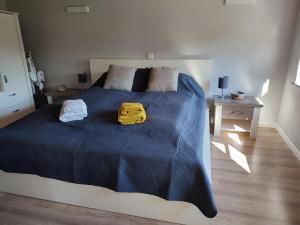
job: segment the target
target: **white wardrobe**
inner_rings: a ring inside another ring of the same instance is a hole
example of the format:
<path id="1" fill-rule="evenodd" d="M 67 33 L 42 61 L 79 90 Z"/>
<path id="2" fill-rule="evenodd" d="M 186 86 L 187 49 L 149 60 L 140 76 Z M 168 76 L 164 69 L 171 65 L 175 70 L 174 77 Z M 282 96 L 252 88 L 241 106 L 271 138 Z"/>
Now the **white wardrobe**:
<path id="1" fill-rule="evenodd" d="M 0 11 L 0 128 L 5 126 L 17 120 L 34 111 L 34 103 L 31 86 L 28 73 L 23 44 L 19 25 L 18 16 L 16 13 L 4 12 Z"/>

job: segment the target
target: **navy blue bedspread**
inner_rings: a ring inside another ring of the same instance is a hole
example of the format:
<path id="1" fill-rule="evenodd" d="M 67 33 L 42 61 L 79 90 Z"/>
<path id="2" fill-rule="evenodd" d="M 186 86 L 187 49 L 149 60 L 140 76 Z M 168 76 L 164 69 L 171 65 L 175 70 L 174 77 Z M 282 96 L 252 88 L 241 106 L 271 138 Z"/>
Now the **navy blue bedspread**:
<path id="1" fill-rule="evenodd" d="M 212 195 L 211 187 L 203 165 L 202 156 L 202 149 L 206 103 L 203 91 L 192 78 L 186 75 L 179 76 L 178 92 L 132 92 L 112 90 L 107 90 L 97 87 L 91 88 L 81 95 L 72 98 L 82 98 L 88 106 L 88 117 L 82 121 L 63 123 L 58 120 L 61 104 L 49 105 L 30 115 L 0 130 L 0 169 L 7 172 L 33 174 L 74 183 L 94 185 L 108 188 L 120 192 L 135 192 L 151 194 L 169 200 L 184 201 L 192 203 L 198 207 L 206 217 L 214 217 L 217 212 Z M 123 126 L 117 122 L 117 112 L 121 102 L 135 101 L 140 102 L 145 106 L 148 117 L 145 123 L 137 125 Z"/>

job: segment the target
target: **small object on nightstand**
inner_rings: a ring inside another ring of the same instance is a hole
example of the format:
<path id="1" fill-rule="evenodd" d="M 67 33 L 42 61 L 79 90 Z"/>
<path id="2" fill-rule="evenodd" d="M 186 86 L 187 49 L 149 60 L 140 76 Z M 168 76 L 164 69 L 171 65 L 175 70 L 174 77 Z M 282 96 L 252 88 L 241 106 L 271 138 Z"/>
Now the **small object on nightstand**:
<path id="1" fill-rule="evenodd" d="M 221 76 L 223 77 L 219 77 L 218 86 L 219 89 L 222 89 L 222 96 L 218 96 L 221 98 L 225 98 L 224 92 L 225 91 L 223 90 L 228 88 L 228 84 L 229 78 L 228 76 Z"/>
<path id="2" fill-rule="evenodd" d="M 246 94 L 244 92 L 238 91 L 236 92 L 231 93 L 231 98 L 236 100 L 240 100 L 244 99 L 244 98 Z"/>
<path id="3" fill-rule="evenodd" d="M 61 86 L 57 86 L 56 89 L 57 92 L 65 92 L 67 89 L 67 85 L 59 85 Z"/>
<path id="4" fill-rule="evenodd" d="M 233 131 L 242 132 L 250 132 L 250 139 L 256 139 L 259 120 L 260 112 L 261 108 L 265 105 L 256 97 L 252 97 L 248 96 L 241 100 L 237 100 L 229 98 L 225 98 L 223 99 L 216 96 L 214 98 L 215 113 L 214 118 L 214 136 L 220 136 L 221 130 Z"/>

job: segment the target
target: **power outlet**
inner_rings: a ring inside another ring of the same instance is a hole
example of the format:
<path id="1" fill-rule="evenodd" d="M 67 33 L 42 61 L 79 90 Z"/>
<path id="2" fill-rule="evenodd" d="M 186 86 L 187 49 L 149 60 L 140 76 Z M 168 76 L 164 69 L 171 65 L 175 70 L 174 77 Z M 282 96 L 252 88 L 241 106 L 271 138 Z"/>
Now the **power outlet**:
<path id="1" fill-rule="evenodd" d="M 147 55 L 147 59 L 154 59 L 154 53 L 150 52 L 148 52 Z"/>

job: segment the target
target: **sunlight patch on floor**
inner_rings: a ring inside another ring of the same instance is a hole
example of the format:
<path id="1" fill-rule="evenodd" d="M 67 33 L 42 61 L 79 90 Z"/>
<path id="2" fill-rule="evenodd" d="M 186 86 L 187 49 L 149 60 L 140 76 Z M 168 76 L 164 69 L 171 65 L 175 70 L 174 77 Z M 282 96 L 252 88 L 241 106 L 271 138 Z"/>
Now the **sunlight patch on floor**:
<path id="1" fill-rule="evenodd" d="M 238 134 L 234 133 L 229 133 L 227 134 L 230 139 L 231 139 L 236 143 L 240 145 L 243 143 L 241 141 Z"/>
<path id="2" fill-rule="evenodd" d="M 245 132 L 247 131 L 243 128 L 235 124 L 234 125 L 234 130 L 240 132 Z"/>
<path id="3" fill-rule="evenodd" d="M 229 145 L 228 146 L 229 150 L 230 158 L 234 161 L 241 167 L 246 171 L 249 173 L 251 173 L 251 172 L 246 156 L 235 148 L 233 146 Z"/>
<path id="4" fill-rule="evenodd" d="M 229 144 L 223 143 L 221 142 L 211 141 L 211 144 L 216 147 L 217 150 L 225 154 L 229 153 L 229 156 L 232 161 L 233 161 L 244 170 L 248 173 L 251 174 L 251 171 L 246 155 L 244 154 L 236 148 Z M 237 144 L 242 146 L 242 142 L 240 138 L 239 134 L 235 133 L 227 133 L 227 136 Z"/>
<path id="5" fill-rule="evenodd" d="M 223 144 L 218 142 L 211 142 L 217 149 L 224 153 L 227 153 L 226 148 L 227 147 Z"/>

